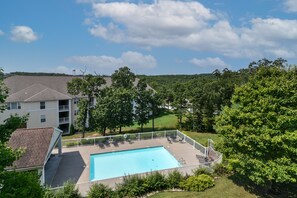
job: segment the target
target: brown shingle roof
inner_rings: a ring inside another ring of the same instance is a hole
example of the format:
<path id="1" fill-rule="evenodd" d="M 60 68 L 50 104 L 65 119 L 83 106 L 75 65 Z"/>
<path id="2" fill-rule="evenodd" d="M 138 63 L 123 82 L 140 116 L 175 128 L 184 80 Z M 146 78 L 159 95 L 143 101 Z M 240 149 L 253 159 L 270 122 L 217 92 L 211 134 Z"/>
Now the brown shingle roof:
<path id="1" fill-rule="evenodd" d="M 12 134 L 8 144 L 11 148 L 16 149 L 20 148 L 24 149 L 24 152 L 20 159 L 14 162 L 13 164 L 13 168 L 17 169 L 37 167 L 42 167 L 45 161 L 52 137 L 54 132 L 54 128 L 38 128 L 36 129 L 18 129 L 14 132 Z"/>

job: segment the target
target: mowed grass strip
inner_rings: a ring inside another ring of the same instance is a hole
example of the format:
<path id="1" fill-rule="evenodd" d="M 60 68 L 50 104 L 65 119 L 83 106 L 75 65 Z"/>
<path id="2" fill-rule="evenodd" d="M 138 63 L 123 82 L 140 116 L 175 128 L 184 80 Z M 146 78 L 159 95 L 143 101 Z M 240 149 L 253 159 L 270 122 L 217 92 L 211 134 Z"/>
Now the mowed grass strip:
<path id="1" fill-rule="evenodd" d="M 150 198 L 197 198 L 195 197 L 204 198 L 234 198 L 239 198 L 237 197 L 246 198 L 253 198 L 257 197 L 256 195 L 252 194 L 244 189 L 244 188 L 235 184 L 232 180 L 225 177 L 223 177 L 218 179 L 217 178 L 215 186 L 202 192 L 163 192 L 150 196 Z"/>

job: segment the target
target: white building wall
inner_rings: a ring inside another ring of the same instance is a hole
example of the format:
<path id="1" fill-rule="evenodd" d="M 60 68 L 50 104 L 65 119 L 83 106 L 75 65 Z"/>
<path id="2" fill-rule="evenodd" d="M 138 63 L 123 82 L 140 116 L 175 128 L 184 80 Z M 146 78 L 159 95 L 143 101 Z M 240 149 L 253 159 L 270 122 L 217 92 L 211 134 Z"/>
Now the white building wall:
<path id="1" fill-rule="evenodd" d="M 27 111 L 29 114 L 29 119 L 27 123 L 27 128 L 31 128 L 50 127 L 58 127 L 59 125 L 58 121 L 57 120 L 58 113 L 57 105 L 58 101 L 46 101 L 45 104 L 46 109 L 40 109 L 40 102 L 24 103 Z M 45 115 L 46 121 L 47 122 L 41 122 L 41 115 Z"/>
<path id="2" fill-rule="evenodd" d="M 45 101 L 45 109 L 40 109 L 40 102 L 35 102 L 21 103 L 21 109 L 13 110 L 5 110 L 1 115 L 0 119 L 0 123 L 3 123 L 5 119 L 9 118 L 11 114 L 12 115 L 18 114 L 19 116 L 23 116 L 27 114 L 29 114 L 29 116 L 27 124 L 27 128 L 31 128 L 52 127 L 58 127 L 59 125 L 57 117 L 58 117 L 58 108 L 57 110 L 58 105 L 58 101 Z M 41 122 L 41 115 L 45 115 L 46 121 L 47 122 Z"/>

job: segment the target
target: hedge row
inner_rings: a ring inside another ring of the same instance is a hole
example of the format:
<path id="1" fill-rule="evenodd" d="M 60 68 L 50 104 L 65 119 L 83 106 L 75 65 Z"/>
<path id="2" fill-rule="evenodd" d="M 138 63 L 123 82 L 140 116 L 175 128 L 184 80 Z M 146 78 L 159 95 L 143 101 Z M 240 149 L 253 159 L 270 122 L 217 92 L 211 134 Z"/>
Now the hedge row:
<path id="1" fill-rule="evenodd" d="M 103 184 L 95 183 L 90 189 L 87 195 L 87 198 L 112 198 L 135 197 L 140 197 L 152 192 L 174 189 L 181 189 L 187 191 L 202 191 L 215 185 L 213 174 L 207 169 L 197 169 L 193 171 L 194 175 L 192 176 L 183 176 L 179 171 L 174 171 L 165 176 L 158 172 L 151 173 L 146 175 L 145 177 L 141 177 L 137 175 L 129 176 L 124 177 L 123 182 L 117 185 L 114 190 L 107 186 Z M 79 193 L 74 184 L 67 182 L 62 189 L 55 192 L 49 191 L 46 193 L 45 198 L 73 198 L 80 198 L 82 197 Z M 228 169 L 222 163 L 214 167 L 214 174 L 218 176 L 220 175 L 224 175 L 229 173 Z"/>

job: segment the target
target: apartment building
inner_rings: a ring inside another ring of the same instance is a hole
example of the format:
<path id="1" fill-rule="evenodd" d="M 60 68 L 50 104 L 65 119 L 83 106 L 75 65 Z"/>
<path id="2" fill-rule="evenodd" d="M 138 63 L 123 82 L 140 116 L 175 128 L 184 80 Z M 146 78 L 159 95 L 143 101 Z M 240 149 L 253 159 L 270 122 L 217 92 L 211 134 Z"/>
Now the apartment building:
<path id="1" fill-rule="evenodd" d="M 74 78 L 78 78 L 78 76 L 38 76 L 14 75 L 9 77 L 5 78 L 4 82 L 9 90 L 9 95 L 6 100 L 7 108 L 0 116 L 0 123 L 2 123 L 12 115 L 17 114 L 21 116 L 29 114 L 29 118 L 27 124 L 27 129 L 54 127 L 61 129 L 65 135 L 69 133 L 71 124 L 75 124 L 76 117 L 78 112 L 78 100 L 84 97 L 79 95 L 75 96 L 68 93 L 67 86 L 67 82 L 70 82 Z M 112 84 L 110 77 L 104 77 L 107 83 L 101 87 L 103 88 Z M 139 79 L 135 79 L 134 86 L 137 85 Z M 93 103 L 95 104 L 96 100 L 94 98 Z M 152 89 L 149 85 L 147 89 Z"/>
<path id="2" fill-rule="evenodd" d="M 7 109 L 0 116 L 0 124 L 11 115 L 17 114 L 21 116 L 29 114 L 29 118 L 27 124 L 27 129 L 35 128 L 56 127 L 63 130 L 64 134 L 69 133 L 70 127 L 71 124 L 75 124 L 75 120 L 78 109 L 77 105 L 79 100 L 83 96 L 75 96 L 68 93 L 67 88 L 67 82 L 71 81 L 76 76 L 25 76 L 16 75 L 5 78 L 4 82 L 9 90 L 9 95 L 6 101 L 7 103 Z M 106 86 L 111 86 L 111 81 L 110 77 L 106 77 Z"/>

